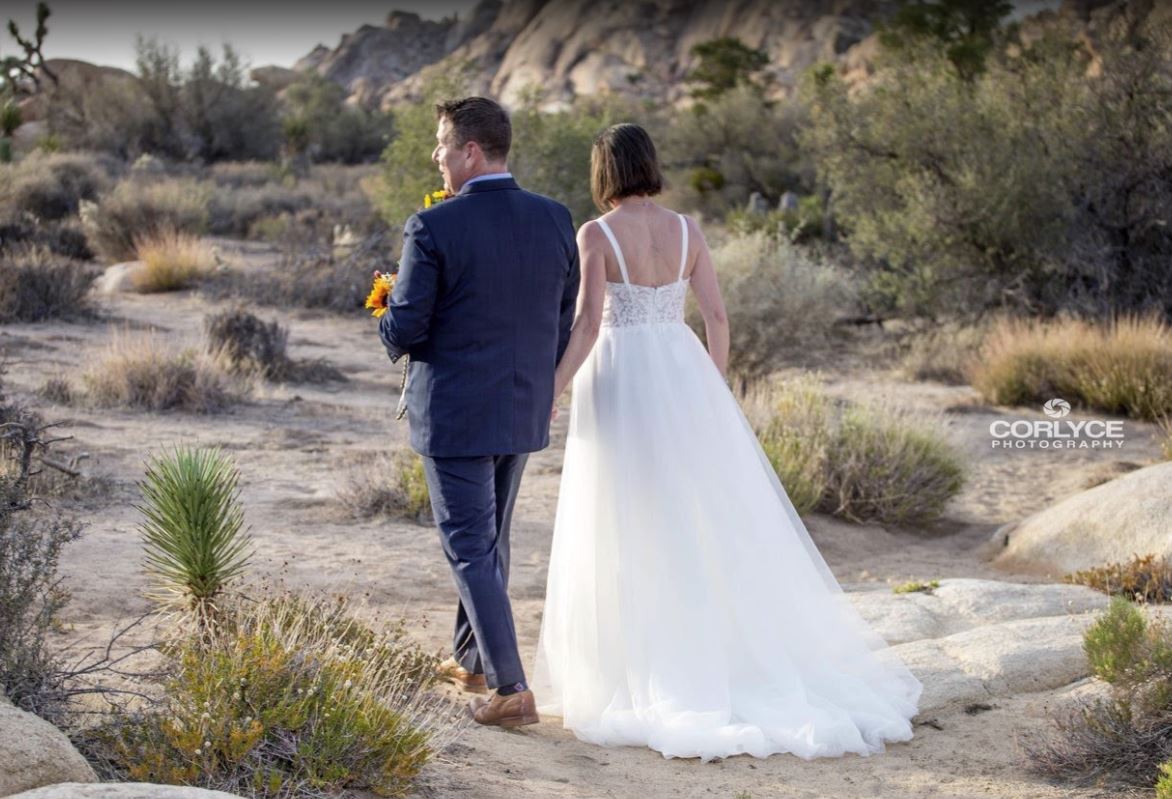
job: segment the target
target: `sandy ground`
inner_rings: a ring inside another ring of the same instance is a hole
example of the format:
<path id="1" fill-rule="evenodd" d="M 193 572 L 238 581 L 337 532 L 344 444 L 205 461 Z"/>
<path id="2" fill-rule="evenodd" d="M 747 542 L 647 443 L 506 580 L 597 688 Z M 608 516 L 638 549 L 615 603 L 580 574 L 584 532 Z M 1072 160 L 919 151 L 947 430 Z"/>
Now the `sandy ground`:
<path id="1" fill-rule="evenodd" d="M 8 362 L 7 389 L 34 402 L 73 439 L 57 446 L 61 454 L 89 453 L 86 471 L 109 481 L 101 493 L 78 507 L 87 527 L 83 538 L 70 546 L 61 566 L 74 599 L 66 614 L 76 636 L 99 636 L 148 607 L 137 532 L 136 488 L 147 452 L 178 443 L 222 446 L 235 456 L 242 474 L 243 501 L 257 546 L 255 576 L 280 576 L 296 588 L 327 590 L 364 598 L 375 611 L 411 617 L 413 631 L 431 648 L 446 645 L 454 614 L 454 589 L 433 528 L 408 522 L 349 519 L 335 500 L 350 475 L 389 449 L 406 446 L 407 424 L 392 419 L 399 375 L 380 348 L 373 319 L 300 310 L 260 312 L 290 328 L 290 354 L 299 358 L 326 358 L 349 377 L 347 384 L 264 386 L 249 402 L 215 416 L 92 409 L 50 405 L 30 395 L 51 376 L 76 380 L 118 327 L 156 327 L 177 344 L 199 344 L 204 314 L 221 307 L 195 293 L 100 298 L 100 318 L 0 328 L 0 356 Z M 1045 727 L 1045 710 L 1062 691 L 999 700 L 986 713 L 921 714 L 914 739 L 877 756 L 805 761 L 788 754 L 760 760 L 745 756 L 707 764 L 665 759 L 649 749 L 600 749 L 578 741 L 554 720 L 516 732 L 470 728 L 427 774 L 419 794 L 428 797 L 743 797 L 971 797 L 1108 797 L 1112 792 L 1054 786 L 1029 776 L 1020 763 L 1016 735 Z M 989 537 L 997 527 L 1101 479 L 1157 457 L 1152 426 L 1128 421 L 1123 451 L 996 451 L 989 449 L 988 423 L 998 417 L 1043 418 L 1039 410 L 983 408 L 972 389 L 906 381 L 887 370 L 842 365 L 822 370 L 829 392 L 849 398 L 884 396 L 927 414 L 940 414 L 971 461 L 971 481 L 933 531 L 887 530 L 811 516 L 811 532 L 842 585 L 960 576 L 1033 581 L 1039 577 L 1001 573 L 987 563 Z M 561 415 L 551 447 L 530 457 L 515 515 L 511 588 L 523 657 L 531 664 L 537 640 L 567 414 Z"/>

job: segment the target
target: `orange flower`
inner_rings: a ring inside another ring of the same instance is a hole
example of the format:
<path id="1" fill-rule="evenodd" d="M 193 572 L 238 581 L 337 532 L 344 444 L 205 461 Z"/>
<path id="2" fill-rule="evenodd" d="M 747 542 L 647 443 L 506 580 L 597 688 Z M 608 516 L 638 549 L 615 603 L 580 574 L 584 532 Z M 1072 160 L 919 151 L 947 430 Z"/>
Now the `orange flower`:
<path id="1" fill-rule="evenodd" d="M 380 273 L 374 280 L 371 290 L 365 301 L 365 309 L 373 309 L 372 315 L 377 318 L 385 314 L 388 308 L 390 295 L 395 285 L 396 275 Z"/>

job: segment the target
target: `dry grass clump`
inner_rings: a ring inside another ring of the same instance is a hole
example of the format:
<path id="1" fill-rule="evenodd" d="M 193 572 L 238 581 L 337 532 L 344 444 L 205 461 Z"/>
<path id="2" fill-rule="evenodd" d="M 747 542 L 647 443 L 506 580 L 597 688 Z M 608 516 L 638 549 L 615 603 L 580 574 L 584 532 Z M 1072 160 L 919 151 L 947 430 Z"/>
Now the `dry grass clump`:
<path id="1" fill-rule="evenodd" d="M 356 517 L 379 515 L 408 519 L 424 524 L 430 520 L 431 506 L 430 496 L 421 458 L 415 451 L 399 450 L 390 455 L 382 455 L 372 463 L 355 470 L 337 498 L 348 513 Z"/>
<path id="2" fill-rule="evenodd" d="M 1122 317 L 1104 326 L 1073 319 L 1050 322 L 1003 320 L 992 327 L 972 371 L 972 384 L 990 402 L 1007 405 L 1040 403 L 1057 396 L 1099 411 L 1123 414 L 1137 419 L 1154 420 L 1172 412 L 1172 329 L 1159 317 Z"/>
<path id="3" fill-rule="evenodd" d="M 1119 595 L 1138 602 L 1172 602 L 1172 564 L 1165 558 L 1150 554 L 1141 556 L 1137 554 L 1128 561 L 1075 572 L 1064 576 L 1062 582 L 1086 585 L 1109 595 Z"/>
<path id="4" fill-rule="evenodd" d="M 953 385 L 961 385 L 969 382 L 969 375 L 986 333 L 986 326 L 945 324 L 911 335 L 904 345 L 901 363 L 904 374 L 912 380 L 931 380 Z"/>
<path id="5" fill-rule="evenodd" d="M 244 375 L 256 375 L 268 380 L 294 382 L 319 383 L 333 381 L 347 381 L 345 375 L 323 359 L 293 360 L 286 355 L 288 331 L 274 320 L 267 323 L 241 307 L 208 316 L 204 321 L 208 352 L 216 360 L 225 364 L 234 372 Z"/>
<path id="6" fill-rule="evenodd" d="M 208 276 L 215 266 L 215 257 L 210 245 L 194 235 L 169 228 L 161 228 L 133 238 L 137 257 L 142 263 L 142 268 L 134 275 L 134 286 L 137 291 L 145 293 L 173 291 L 188 288 L 201 279 Z"/>
<path id="7" fill-rule="evenodd" d="M 179 349 L 166 344 L 156 331 L 136 335 L 120 332 L 115 334 L 103 357 L 82 375 L 87 397 L 99 405 L 156 411 L 180 410 L 198 413 L 215 413 L 225 409 L 240 399 L 247 390 L 247 384 L 231 377 L 223 364 L 210 356 L 188 349 Z"/>
<path id="8" fill-rule="evenodd" d="M 56 254 L 43 246 L 22 246 L 10 253 L 0 254 L 0 323 L 25 321 L 32 322 L 53 318 L 85 314 L 90 311 L 86 295 L 97 276 L 95 271 L 83 263 Z"/>
<path id="9" fill-rule="evenodd" d="M 6 187 L 1 204 L 17 214 L 29 214 L 38 221 L 59 220 L 77 213 L 81 200 L 94 200 L 104 191 L 118 167 L 111 157 L 81 152 L 63 153 L 45 153 L 36 151 L 14 165 L 0 164 L 0 184 Z"/>
<path id="10" fill-rule="evenodd" d="M 453 739 L 461 724 L 452 704 L 431 690 L 437 658 L 418 649 L 401 627 L 382 633 L 357 621 L 345 600 L 310 599 L 284 594 L 254 602 L 225 603 L 216 625 L 203 636 L 186 635 L 161 647 L 166 660 L 161 700 L 142 711 L 121 715 L 86 735 L 82 745 L 110 779 L 196 786 L 250 796 L 316 798 L 365 790 L 381 796 L 407 797 L 420 770 Z"/>
<path id="11" fill-rule="evenodd" d="M 1109 698 L 1080 701 L 1059 710 L 1052 719 L 1053 727 L 1048 733 L 1028 738 L 1023 742 L 1032 770 L 1048 777 L 1057 777 L 1079 784 L 1151 790 L 1161 772 L 1168 774 L 1167 764 L 1172 758 L 1172 633 L 1166 621 L 1146 618 L 1140 608 L 1118 595 L 1095 623 L 1085 631 L 1083 646 L 1093 675 L 1111 685 Z"/>
<path id="12" fill-rule="evenodd" d="M 104 259 L 111 262 L 131 260 L 136 256 L 136 238 L 167 229 L 196 234 L 205 233 L 208 223 L 208 203 L 212 193 L 210 184 L 187 178 L 170 178 L 156 179 L 140 177 L 123 181 L 96 203 L 81 203 L 80 214 L 87 237 L 93 249 Z"/>
<path id="13" fill-rule="evenodd" d="M 941 420 L 891 406 L 842 404 L 835 406 L 808 377 L 756 396 L 755 425 L 762 446 L 799 514 L 818 510 L 852 521 L 904 525 L 928 525 L 941 516 L 947 503 L 963 487 L 964 471 L 960 457 L 948 441 Z"/>
<path id="14" fill-rule="evenodd" d="M 735 236 L 713 250 L 712 257 L 718 273 L 731 331 L 730 372 L 745 382 L 768 373 L 778 366 L 786 355 L 828 343 L 834 335 L 836 320 L 851 315 L 857 305 L 855 282 L 848 271 L 789 242 L 760 232 Z M 702 336 L 703 321 L 694 302 L 689 302 L 688 323 Z"/>

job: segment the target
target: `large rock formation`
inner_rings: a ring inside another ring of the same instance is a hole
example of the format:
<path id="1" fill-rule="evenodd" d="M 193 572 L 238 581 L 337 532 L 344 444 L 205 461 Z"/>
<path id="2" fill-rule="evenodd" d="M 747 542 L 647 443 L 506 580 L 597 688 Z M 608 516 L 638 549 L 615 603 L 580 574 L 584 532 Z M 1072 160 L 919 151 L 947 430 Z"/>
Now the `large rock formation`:
<path id="1" fill-rule="evenodd" d="M 82 783 L 96 782 L 96 777 L 92 769 L 63 733 L 47 721 L 13 706 L 0 692 L 0 797 L 39 787 L 64 782 Z"/>
<path id="2" fill-rule="evenodd" d="M 935 591 L 894 594 L 889 588 L 874 588 L 848 592 L 848 597 L 860 614 L 892 647 L 891 653 L 898 656 L 925 685 L 919 708 L 920 715 L 968 703 L 1060 688 L 1089 676 L 1089 666 L 1082 645 L 1082 634 L 1110 602 L 1107 596 L 1084 586 L 1056 584 L 1028 584 L 961 578 L 941 580 Z"/>
<path id="3" fill-rule="evenodd" d="M 999 566 L 1059 578 L 1067 573 L 1128 560 L 1134 555 L 1154 554 L 1172 558 L 1172 461 L 1137 470 L 1061 501 L 1020 522 L 1007 525 L 996 532 L 993 542 L 1001 548 L 994 561 Z"/>

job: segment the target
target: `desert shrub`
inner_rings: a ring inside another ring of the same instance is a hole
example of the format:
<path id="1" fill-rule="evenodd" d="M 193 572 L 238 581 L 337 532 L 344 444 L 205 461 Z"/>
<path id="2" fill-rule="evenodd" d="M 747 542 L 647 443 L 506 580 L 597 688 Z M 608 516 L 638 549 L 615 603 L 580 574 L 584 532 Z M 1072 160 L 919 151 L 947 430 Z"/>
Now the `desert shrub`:
<path id="1" fill-rule="evenodd" d="M 1157 779 L 1161 764 L 1172 758 L 1172 632 L 1165 621 L 1151 620 L 1126 598 L 1116 596 L 1097 620 L 1084 633 L 1083 647 L 1094 675 L 1110 685 L 1109 697 L 1088 702 L 1080 701 L 1058 710 L 1052 718 L 1053 730 L 1026 741 L 1025 748 L 1032 771 L 1051 777 L 1059 777 L 1077 783 L 1151 789 Z"/>
<path id="2" fill-rule="evenodd" d="M 99 405 L 157 411 L 180 410 L 198 413 L 214 413 L 224 410 L 244 393 L 246 387 L 229 379 L 223 364 L 208 356 L 189 349 L 182 350 L 166 345 L 154 330 L 134 336 L 120 332 L 115 334 L 104 355 L 82 375 L 86 396 Z"/>
<path id="3" fill-rule="evenodd" d="M 93 255 L 79 220 L 75 217 L 57 221 L 40 222 L 26 214 L 6 215 L 0 211 L 0 256 L 26 247 L 42 247 L 57 255 L 78 260 L 90 260 Z"/>
<path id="4" fill-rule="evenodd" d="M 209 274 L 215 265 L 215 258 L 211 246 L 196 236 L 169 228 L 161 228 L 134 238 L 135 253 L 142 266 L 135 274 L 133 283 L 136 290 L 145 293 L 174 291 L 188 288 Z"/>
<path id="5" fill-rule="evenodd" d="M 381 796 L 406 796 L 423 766 L 446 745 L 458 725 L 449 703 L 427 689 L 435 659 L 422 653 L 400 630 L 380 633 L 356 621 L 344 601 L 278 596 L 228 606 L 209 638 L 185 637 L 164 646 L 167 673 L 159 706 L 125 716 L 88 735 L 87 748 L 107 765 L 110 778 L 197 786 L 260 797 L 317 797 L 367 789 Z"/>
<path id="6" fill-rule="evenodd" d="M 48 647 L 47 638 L 60 624 L 60 613 L 69 598 L 56 571 L 63 548 L 80 536 L 81 526 L 56 512 L 33 515 L 34 456 L 48 450 L 41 434 L 43 422 L 35 412 L 7 400 L 0 388 L 0 691 L 19 707 L 60 723 L 65 707 L 64 667 L 59 656 Z"/>
<path id="7" fill-rule="evenodd" d="M 80 200 L 94 200 L 106 187 L 112 175 L 119 171 L 119 167 L 109 158 L 86 153 L 32 153 L 15 165 L 0 166 L 0 182 L 6 184 L 3 204 L 16 213 L 29 213 L 39 221 L 58 220 L 78 212 Z"/>
<path id="8" fill-rule="evenodd" d="M 353 164 L 372 160 L 378 157 L 394 133 L 393 116 L 389 113 L 352 106 L 346 103 L 348 91 L 337 83 L 315 72 L 304 73 L 283 91 L 283 124 L 287 148 L 293 152 L 307 154 L 312 161 L 335 161 Z"/>
<path id="9" fill-rule="evenodd" d="M 421 458 L 415 452 L 399 450 L 390 456 L 382 455 L 375 462 L 355 471 L 348 483 L 339 494 L 340 503 L 350 515 L 366 517 L 377 514 L 410 519 L 426 524 L 431 512 L 430 496 Z"/>
<path id="10" fill-rule="evenodd" d="M 0 253 L 0 323 L 24 321 L 34 322 L 57 317 L 75 317 L 89 312 L 88 292 L 97 275 L 95 271 L 85 264 L 53 253 L 45 247 L 26 246 L 7 253 Z"/>
<path id="11" fill-rule="evenodd" d="M 904 312 L 933 317 L 943 309 L 972 316 L 994 306 L 1036 315 L 1067 310 L 1087 317 L 1153 310 L 1171 314 L 1172 278 L 1165 265 L 1172 248 L 1172 231 L 1159 221 L 1172 216 L 1172 195 L 1167 177 L 1172 166 L 1172 138 L 1166 134 L 1172 115 L 1170 75 L 1161 65 L 1168 46 L 1167 30 L 1152 13 L 1148 22 L 1104 26 L 1104 35 L 1092 46 L 1055 30 L 1029 43 L 999 35 L 1002 46 L 974 74 L 961 74 L 950 52 L 941 46 L 909 46 L 880 60 L 876 78 L 855 93 L 828 66 L 811 71 L 805 88 L 812 118 L 799 137 L 831 192 L 832 208 L 854 251 L 874 265 L 869 282 L 877 301 Z"/>
<path id="12" fill-rule="evenodd" d="M 133 178 L 120 183 L 96 204 L 83 203 L 81 210 L 82 221 L 91 246 L 102 257 L 110 261 L 132 260 L 136 255 L 135 237 L 148 236 L 167 229 L 193 234 L 205 233 L 208 222 L 208 207 L 211 190 L 210 184 L 189 179 L 167 179 Z"/>
<path id="13" fill-rule="evenodd" d="M 356 246 L 343 254 L 317 241 L 306 241 L 296 235 L 280 242 L 281 253 L 276 269 L 247 271 L 236 269 L 224 270 L 202 287 L 214 298 L 235 298 L 252 305 L 279 307 L 321 308 L 346 313 L 361 309 L 369 290 L 373 271 L 393 271 L 391 251 L 396 238 L 390 230 L 368 235 Z"/>
<path id="14" fill-rule="evenodd" d="M 808 117 L 805 108 L 797 101 L 766 101 L 757 87 L 741 84 L 691 108 L 679 111 L 652 125 L 660 129 L 653 132 L 659 145 L 662 164 L 672 188 L 667 197 L 670 205 L 701 212 L 708 217 L 718 217 L 744 207 L 751 194 L 757 191 L 774 206 L 785 191 L 812 194 L 814 174 L 807 156 L 798 146 L 796 136 Z"/>
<path id="15" fill-rule="evenodd" d="M 209 232 L 218 235 L 245 236 L 258 220 L 284 214 L 294 214 L 314 206 L 318 199 L 314 195 L 312 186 L 292 187 L 279 183 L 272 183 L 260 186 L 245 186 L 240 188 L 217 190 L 211 197 L 209 203 Z"/>
<path id="16" fill-rule="evenodd" d="M 1062 582 L 1086 585 L 1110 595 L 1118 595 L 1140 602 L 1172 602 L 1172 565 L 1164 557 L 1149 554 L 1134 556 L 1128 561 L 1075 572 L 1064 576 Z"/>
<path id="17" fill-rule="evenodd" d="M 529 190 L 551 197 L 567 206 L 577 226 L 598 214 L 590 192 L 590 153 L 594 137 L 610 124 L 626 118 L 620 106 L 595 100 L 582 99 L 571 109 L 555 111 L 541 110 L 539 95 L 530 95 L 512 112 L 513 142 L 509 161 L 510 169 L 520 184 Z"/>
<path id="18" fill-rule="evenodd" d="M 145 504 L 137 509 L 145 516 L 140 528 L 146 556 L 147 568 L 154 581 L 155 595 L 164 605 L 188 611 L 206 628 L 219 616 L 216 604 L 228 583 L 244 572 L 251 554 L 251 543 L 243 527 L 243 510 L 239 501 L 239 473 L 231 459 L 219 450 L 177 447 L 174 451 L 152 457 L 147 465 L 144 479 L 139 485 Z"/>
<path id="19" fill-rule="evenodd" d="M 284 377 L 289 371 L 290 361 L 286 353 L 288 331 L 278 324 L 276 320 L 266 323 L 250 312 L 238 308 L 207 316 L 204 321 L 205 332 L 209 351 L 222 356 L 234 370 L 247 373 L 258 372 L 270 379 Z"/>
<path id="20" fill-rule="evenodd" d="M 748 209 L 733 209 L 725 217 L 725 223 L 733 232 L 742 235 L 763 231 L 773 237 L 784 237 L 795 243 L 804 243 L 821 236 L 824 228 L 824 210 L 821 199 L 816 195 L 800 197 L 795 208 L 780 208 L 765 212 Z"/>
<path id="21" fill-rule="evenodd" d="M 835 321 L 855 308 L 856 299 L 850 274 L 814 252 L 758 232 L 744 236 L 735 236 L 712 251 L 728 316 L 731 334 L 729 371 L 737 378 L 748 381 L 766 374 L 779 366 L 785 357 L 829 342 L 833 338 Z M 687 322 L 702 336 L 703 321 L 695 302 L 690 302 Z"/>
<path id="22" fill-rule="evenodd" d="M 1054 322 L 1003 320 L 990 329 L 971 373 L 973 386 L 990 402 L 1008 405 L 1032 403 L 1059 397 L 1098 410 L 1152 421 L 1172 411 L 1172 328 L 1157 318 L 1124 317 L 1102 324 L 1067 319 Z"/>
<path id="23" fill-rule="evenodd" d="M 826 462 L 832 409 L 828 405 L 824 396 L 812 381 L 800 380 L 786 383 L 779 391 L 756 390 L 746 403 L 755 406 L 759 441 L 799 515 L 815 510 L 819 506 L 826 491 L 828 466 Z"/>
<path id="24" fill-rule="evenodd" d="M 941 421 L 891 406 L 845 404 L 836 408 L 810 381 L 795 381 L 774 391 L 766 390 L 756 404 L 767 409 L 767 413 L 754 412 L 754 425 L 763 448 L 798 513 L 817 510 L 855 522 L 924 526 L 940 518 L 948 501 L 963 487 L 964 471 L 960 457 L 945 437 Z"/>
<path id="25" fill-rule="evenodd" d="M 857 522 L 872 520 L 895 524 L 920 525 L 930 523 L 941 516 L 947 503 L 963 486 L 964 472 L 959 456 L 938 434 L 922 414 L 853 405 L 843 412 L 827 453 L 827 461 L 831 466 L 823 505 L 833 514 Z"/>
<path id="26" fill-rule="evenodd" d="M 925 329 L 912 332 L 901 345 L 902 352 L 900 356 L 902 371 L 909 378 L 915 380 L 930 380 L 957 385 L 966 384 L 989 326 L 981 324 L 960 324 L 952 322 L 933 325 Z"/>

